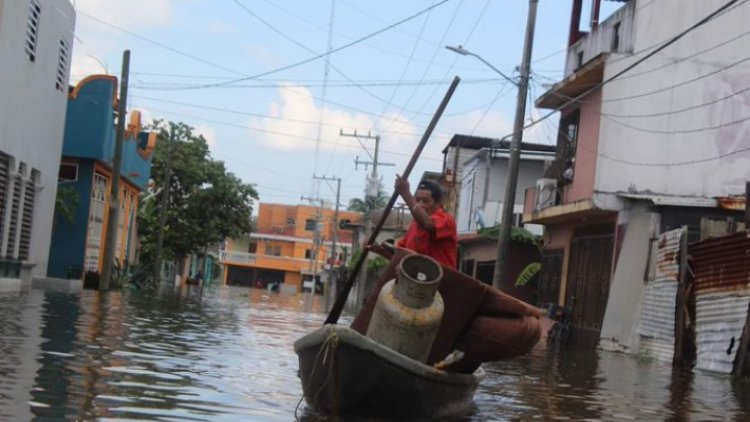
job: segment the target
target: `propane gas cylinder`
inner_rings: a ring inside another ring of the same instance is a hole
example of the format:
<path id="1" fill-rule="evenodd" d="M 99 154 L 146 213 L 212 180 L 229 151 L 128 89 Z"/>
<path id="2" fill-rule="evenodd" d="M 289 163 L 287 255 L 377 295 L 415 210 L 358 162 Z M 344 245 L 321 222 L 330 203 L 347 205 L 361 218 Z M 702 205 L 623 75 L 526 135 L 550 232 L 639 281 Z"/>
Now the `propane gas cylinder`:
<path id="1" fill-rule="evenodd" d="M 403 258 L 398 266 L 396 279 L 391 280 L 384 285 L 378 297 L 366 335 L 383 345 L 420 362 L 426 362 L 444 313 L 443 299 L 437 290 L 443 275 L 442 267 L 434 260 L 426 256 L 414 254 Z"/>

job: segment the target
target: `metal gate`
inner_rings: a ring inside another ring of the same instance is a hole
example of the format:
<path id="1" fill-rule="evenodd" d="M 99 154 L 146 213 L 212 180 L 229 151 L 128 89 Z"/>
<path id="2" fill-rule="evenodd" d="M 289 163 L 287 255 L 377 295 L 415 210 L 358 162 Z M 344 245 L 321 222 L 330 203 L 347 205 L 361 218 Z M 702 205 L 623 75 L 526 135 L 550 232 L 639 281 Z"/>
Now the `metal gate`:
<path id="1" fill-rule="evenodd" d="M 550 250 L 542 252 L 541 261 L 541 269 L 539 277 L 537 299 L 537 305 L 543 309 L 547 309 L 548 306 L 552 304 L 558 305 L 561 280 L 563 258 L 564 254 L 564 250 Z"/>
<path id="2" fill-rule="evenodd" d="M 566 294 L 566 306 L 572 308 L 572 325 L 582 334 L 594 334 L 597 339 L 601 328 L 607 303 L 611 278 L 611 266 L 613 254 L 614 232 L 614 227 L 608 226 L 595 230 L 586 230 L 589 232 L 596 231 L 604 234 L 581 235 L 575 234 L 571 243 Z"/>

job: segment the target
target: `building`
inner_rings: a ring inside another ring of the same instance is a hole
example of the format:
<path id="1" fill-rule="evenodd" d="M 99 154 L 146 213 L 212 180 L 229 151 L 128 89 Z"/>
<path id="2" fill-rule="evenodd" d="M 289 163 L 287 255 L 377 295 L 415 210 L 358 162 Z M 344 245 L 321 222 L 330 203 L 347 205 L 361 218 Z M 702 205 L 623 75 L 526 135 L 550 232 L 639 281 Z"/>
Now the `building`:
<path id="1" fill-rule="evenodd" d="M 455 216 L 459 235 L 476 232 L 479 228 L 495 226 L 500 223 L 505 194 L 509 157 L 509 141 L 457 135 L 453 138 L 460 143 L 472 145 L 486 145 L 474 150 L 472 154 L 467 154 L 459 167 L 457 182 L 460 186 L 459 193 L 459 201 Z M 550 145 L 523 143 L 521 147 L 517 187 L 514 208 L 516 226 L 521 224 L 521 216 L 523 212 L 525 189 L 534 186 L 537 180 L 543 176 L 545 163 L 555 158 L 555 147 Z M 530 225 L 527 229 L 538 235 L 542 235 L 542 227 Z"/>
<path id="2" fill-rule="evenodd" d="M 350 254 L 352 249 L 352 235 L 350 230 L 345 230 L 334 226 L 334 209 L 303 205 L 289 205 L 261 203 L 258 211 L 257 226 L 252 234 L 240 239 L 228 239 L 220 256 L 225 284 L 264 287 L 272 283 L 283 283 L 301 290 L 310 286 L 314 274 L 319 274 L 333 261 L 329 260 L 334 234 L 336 238 L 336 265 L 342 264 L 345 260 L 344 254 Z M 357 222 L 362 218 L 359 213 L 339 211 L 339 221 Z M 320 233 L 319 237 L 320 247 L 316 248 L 316 233 Z"/>
<path id="3" fill-rule="evenodd" d="M 69 93 L 61 164 L 59 168 L 59 190 L 75 196 L 78 200 L 71 221 L 67 221 L 62 215 L 56 215 L 50 251 L 48 275 L 55 278 L 80 279 L 85 275 L 95 277 L 101 272 L 109 208 L 108 201 L 112 180 L 112 161 L 114 154 L 116 132 L 115 119 L 118 101 L 118 79 L 110 75 L 92 75 L 79 82 Z M 150 177 L 152 153 L 156 143 L 156 133 L 142 132 L 139 111 L 131 111 L 123 143 L 116 247 L 114 258 L 123 266 L 135 263 L 137 240 L 136 219 L 140 193 L 146 190 Z"/>
<path id="4" fill-rule="evenodd" d="M 580 31 L 582 0 L 572 0 L 572 13 L 564 78 L 536 100 L 537 107 L 561 111 L 556 158 L 535 187 L 526 190 L 523 222 L 546 225 L 541 276 L 559 291 L 559 302 L 572 310 L 573 340 L 627 353 L 638 351 L 637 318 L 653 257 L 655 238 L 672 229 L 687 226 L 690 241 L 699 240 L 701 219 L 738 217 L 737 212 L 724 207 L 720 198 L 742 194 L 750 173 L 750 101 L 748 68 L 744 52 L 750 44 L 743 29 L 750 13 L 750 5 L 741 3 L 708 21 L 657 54 L 647 58 L 645 54 L 708 16 L 726 2 L 693 0 L 627 1 L 603 22 L 597 14 L 601 0 L 594 0 L 588 33 Z M 628 67 L 645 58 L 634 69 Z M 569 100 L 587 94 L 574 102 Z"/>
<path id="5" fill-rule="evenodd" d="M 75 23 L 75 10 L 68 0 L 19 0 L 0 2 L 0 101 L 0 257 L 0 288 L 19 286 L 22 279 L 27 282 L 33 277 L 44 277 L 47 273 L 49 247 L 62 145 L 69 74 Z"/>

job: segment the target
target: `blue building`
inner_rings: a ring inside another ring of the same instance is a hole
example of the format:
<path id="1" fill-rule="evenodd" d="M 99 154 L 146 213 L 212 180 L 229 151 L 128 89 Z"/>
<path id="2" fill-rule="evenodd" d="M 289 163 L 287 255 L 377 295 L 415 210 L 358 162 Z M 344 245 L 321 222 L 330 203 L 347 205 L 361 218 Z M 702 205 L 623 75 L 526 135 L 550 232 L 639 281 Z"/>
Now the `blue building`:
<path id="1" fill-rule="evenodd" d="M 62 157 L 57 188 L 79 199 L 71 222 L 59 215 L 55 216 L 49 259 L 48 277 L 81 279 L 86 272 L 100 273 L 108 218 L 108 199 L 112 178 L 112 165 L 115 143 L 115 118 L 118 101 L 117 77 L 109 75 L 92 75 L 79 82 L 69 93 L 65 125 Z M 136 220 L 140 193 L 146 190 L 150 176 L 152 154 L 156 143 L 156 133 L 142 132 L 140 111 L 131 111 L 123 144 L 116 246 L 115 256 L 122 264 L 133 263 L 136 258 L 137 235 Z"/>

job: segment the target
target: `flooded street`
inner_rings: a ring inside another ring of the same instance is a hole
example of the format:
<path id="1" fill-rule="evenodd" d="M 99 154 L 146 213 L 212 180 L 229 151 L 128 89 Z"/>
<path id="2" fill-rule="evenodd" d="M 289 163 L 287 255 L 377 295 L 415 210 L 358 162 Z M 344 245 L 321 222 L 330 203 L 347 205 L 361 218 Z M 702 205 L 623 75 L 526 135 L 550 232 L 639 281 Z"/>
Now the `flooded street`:
<path id="1" fill-rule="evenodd" d="M 241 288 L 206 289 L 202 298 L 152 297 L 116 292 L 101 295 L 93 291 L 71 294 L 33 290 L 20 293 L 0 293 L 0 420 L 196 420 L 293 421 L 301 393 L 292 341 L 320 325 L 325 317 L 323 297 L 306 295 L 285 296 Z M 473 413 L 460 420 L 473 421 L 508 420 L 750 420 L 750 384 L 733 382 L 730 378 L 699 373 L 673 373 L 668 366 L 622 356 L 597 352 L 540 350 L 525 358 L 487 366 L 488 376 L 477 391 Z M 298 409 L 301 421 L 326 420 L 311 413 L 304 403 Z"/>

